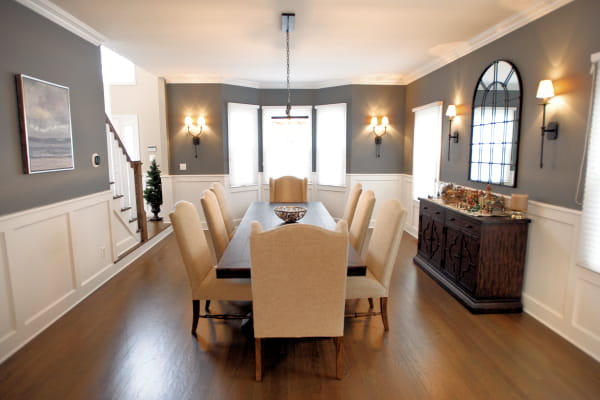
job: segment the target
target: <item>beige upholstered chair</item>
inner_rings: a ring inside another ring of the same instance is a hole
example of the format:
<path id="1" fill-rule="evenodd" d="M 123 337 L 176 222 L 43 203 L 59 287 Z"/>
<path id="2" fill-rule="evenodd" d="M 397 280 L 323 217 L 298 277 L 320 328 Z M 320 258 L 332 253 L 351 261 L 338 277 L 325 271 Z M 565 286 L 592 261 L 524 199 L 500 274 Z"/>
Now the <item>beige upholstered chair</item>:
<path id="1" fill-rule="evenodd" d="M 187 273 L 192 292 L 193 314 L 192 334 L 195 336 L 200 313 L 200 300 L 209 300 L 252 301 L 250 279 L 217 279 L 215 268 L 210 261 L 210 253 L 198 213 L 193 204 L 186 201 L 181 201 L 176 204 L 174 212 L 170 213 L 170 218 Z"/>
<path id="2" fill-rule="evenodd" d="M 291 176 L 284 176 L 277 179 L 269 178 L 270 202 L 307 202 L 307 178 L 302 179 Z"/>
<path id="3" fill-rule="evenodd" d="M 211 184 L 210 190 L 214 193 L 218 201 L 220 209 L 225 225 L 227 233 L 230 239 L 232 238 L 235 230 L 235 227 L 232 215 L 230 206 L 227 198 L 225 189 L 221 183 L 217 182 Z"/>
<path id="4" fill-rule="evenodd" d="M 373 191 L 369 190 L 362 192 L 359 197 L 355 212 L 352 221 L 350 228 L 350 242 L 359 255 L 362 255 L 366 241 L 367 232 L 372 215 L 375 203 L 375 197 Z"/>
<path id="5" fill-rule="evenodd" d="M 406 213 L 397 200 L 388 200 L 379 209 L 378 216 L 367 250 L 366 262 L 367 268 L 367 276 L 353 276 L 347 278 L 346 298 L 351 299 L 380 297 L 381 314 L 385 331 L 388 331 L 387 303 L 390 282 L 404 228 Z"/>
<path id="6" fill-rule="evenodd" d="M 222 256 L 229 243 L 229 235 L 228 235 L 217 198 L 213 192 L 209 190 L 205 190 L 201 199 L 201 203 L 212 240 L 216 258 L 218 262 Z"/>
<path id="7" fill-rule="evenodd" d="M 348 234 L 346 221 L 340 220 L 334 232 L 313 225 L 291 224 L 264 232 L 258 222 L 252 222 L 250 240 L 252 271 L 253 318 L 254 326 L 256 361 L 256 381 L 262 380 L 261 338 L 333 337 L 336 345 L 336 378 L 342 379 L 342 340 L 344 325 L 344 303 L 347 269 Z"/>
<path id="8" fill-rule="evenodd" d="M 362 186 L 359 182 L 352 187 L 352 188 L 349 194 L 345 207 L 344 213 L 342 219 L 347 221 L 348 226 L 351 226 L 354 215 L 359 198 L 362 191 Z"/>

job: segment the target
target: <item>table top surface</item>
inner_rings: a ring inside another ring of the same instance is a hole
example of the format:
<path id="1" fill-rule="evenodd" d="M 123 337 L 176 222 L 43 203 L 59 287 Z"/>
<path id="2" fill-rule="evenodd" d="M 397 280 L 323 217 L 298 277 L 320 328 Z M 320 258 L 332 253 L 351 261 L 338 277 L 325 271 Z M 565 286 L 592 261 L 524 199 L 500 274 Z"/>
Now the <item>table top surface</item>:
<path id="1" fill-rule="evenodd" d="M 250 222 L 259 221 L 264 231 L 266 231 L 286 224 L 274 214 L 273 209 L 278 206 L 299 206 L 307 208 L 307 214 L 297 223 L 314 225 L 331 230 L 335 229 L 336 223 L 327 210 L 321 202 L 291 203 L 254 202 L 249 207 L 222 257 L 217 265 L 217 278 L 249 278 L 251 274 L 250 249 L 249 237 L 250 233 Z M 349 243 L 348 252 L 348 275 L 357 276 L 366 275 L 366 266 L 361 258 Z"/>

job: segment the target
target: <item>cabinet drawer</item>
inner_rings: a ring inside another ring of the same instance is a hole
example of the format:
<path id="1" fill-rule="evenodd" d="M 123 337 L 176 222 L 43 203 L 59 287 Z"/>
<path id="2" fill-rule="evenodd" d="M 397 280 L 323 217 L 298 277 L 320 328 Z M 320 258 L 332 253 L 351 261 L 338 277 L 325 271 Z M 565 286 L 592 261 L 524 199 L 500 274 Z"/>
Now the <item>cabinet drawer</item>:
<path id="1" fill-rule="evenodd" d="M 420 203 L 420 214 L 429 216 L 434 219 L 440 221 L 444 221 L 446 213 L 446 209 L 442 206 L 430 202 L 422 201 Z"/>
<path id="2" fill-rule="evenodd" d="M 479 235 L 481 226 L 481 222 L 474 218 L 462 215 L 455 212 L 448 212 L 445 218 L 445 222 L 448 227 L 456 229 L 475 235 Z"/>

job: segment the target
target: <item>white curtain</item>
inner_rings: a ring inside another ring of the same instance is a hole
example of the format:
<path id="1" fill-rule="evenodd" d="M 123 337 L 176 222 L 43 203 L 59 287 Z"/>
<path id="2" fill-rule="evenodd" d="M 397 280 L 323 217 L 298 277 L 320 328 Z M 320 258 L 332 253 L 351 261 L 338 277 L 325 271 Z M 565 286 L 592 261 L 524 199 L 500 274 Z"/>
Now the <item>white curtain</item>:
<path id="1" fill-rule="evenodd" d="M 598 71 L 600 64 L 600 53 L 597 53 L 592 56 L 592 61 L 594 65 L 594 82 L 588 143 L 586 161 L 587 165 L 586 170 L 583 202 L 582 225 L 580 239 L 580 259 L 579 264 L 596 272 L 600 272 L 600 81 Z"/>
<path id="2" fill-rule="evenodd" d="M 413 164 L 413 198 L 417 199 L 420 197 L 435 196 L 437 193 L 437 187 L 439 179 L 439 170 L 441 146 L 442 102 L 436 102 L 413 109 L 414 115 Z"/>
<path id="3" fill-rule="evenodd" d="M 273 116 L 285 116 L 285 107 L 263 107 L 263 174 L 265 184 L 272 178 L 276 178 L 287 175 L 303 178 L 310 178 L 312 170 L 312 106 L 292 106 L 292 115 L 297 116 L 304 115 L 309 117 L 305 119 L 272 119 Z"/>
<path id="4" fill-rule="evenodd" d="M 346 166 L 346 120 L 347 106 L 345 102 L 338 104 L 333 104 L 316 106 L 316 159 L 317 183 L 321 185 L 341 186 L 345 186 Z"/>
<path id="5" fill-rule="evenodd" d="M 253 105 L 234 103 L 228 103 L 228 141 L 229 163 L 229 170 L 230 186 L 235 187 L 253 185 L 257 185 L 258 167 L 258 105 Z"/>

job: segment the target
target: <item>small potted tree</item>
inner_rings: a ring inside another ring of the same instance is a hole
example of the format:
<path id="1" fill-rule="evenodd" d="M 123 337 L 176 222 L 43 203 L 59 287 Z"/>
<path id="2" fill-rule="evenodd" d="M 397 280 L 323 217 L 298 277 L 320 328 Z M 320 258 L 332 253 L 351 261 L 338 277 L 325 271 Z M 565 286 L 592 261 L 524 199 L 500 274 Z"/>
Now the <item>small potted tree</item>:
<path id="1" fill-rule="evenodd" d="M 150 218 L 150 221 L 159 221 L 163 219 L 157 215 L 160 213 L 160 205 L 162 205 L 162 196 L 161 179 L 160 174 L 161 172 L 155 160 L 152 160 L 151 164 L 147 173 L 146 186 L 144 190 L 144 198 L 151 207 L 151 210 L 154 216 Z"/>

